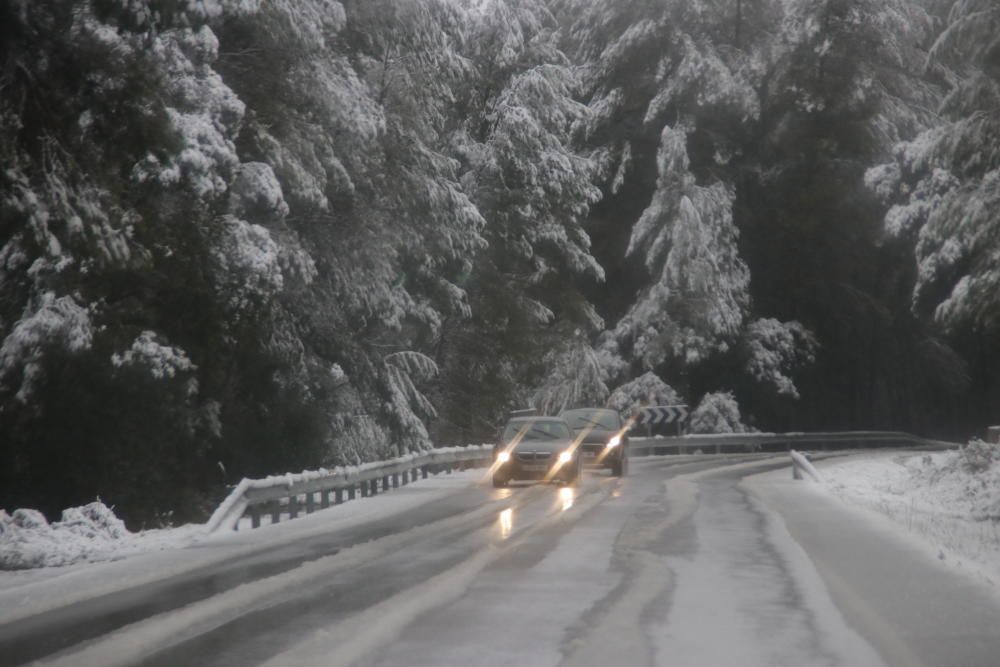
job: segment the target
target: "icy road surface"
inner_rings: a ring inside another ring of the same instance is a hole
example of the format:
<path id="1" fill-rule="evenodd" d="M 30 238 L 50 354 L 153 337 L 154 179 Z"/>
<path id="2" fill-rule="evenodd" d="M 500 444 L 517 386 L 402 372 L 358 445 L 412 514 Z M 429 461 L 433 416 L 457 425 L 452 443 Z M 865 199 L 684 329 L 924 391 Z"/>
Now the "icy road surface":
<path id="1" fill-rule="evenodd" d="M 135 587 L 76 603 L 72 611 L 55 609 L 15 621 L 43 636 L 48 623 L 94 622 L 107 615 L 107 632 L 44 657 L 38 664 L 80 667 L 210 665 L 288 667 L 381 666 L 646 666 L 708 667 L 844 665 L 850 667 L 958 665 L 995 667 L 1000 650 L 1000 604 L 996 592 L 938 562 L 835 500 L 787 480 L 788 469 L 760 475 L 788 458 L 678 462 L 677 458 L 634 462 L 631 476 L 621 481 L 594 470 L 575 490 L 535 484 L 497 490 L 467 473 L 424 503 L 378 514 L 363 522 L 312 515 L 307 533 L 289 532 L 284 540 L 255 554 L 251 544 L 290 528 L 280 526 L 242 534 L 239 555 L 184 574 L 142 584 L 153 599 L 135 600 Z"/>

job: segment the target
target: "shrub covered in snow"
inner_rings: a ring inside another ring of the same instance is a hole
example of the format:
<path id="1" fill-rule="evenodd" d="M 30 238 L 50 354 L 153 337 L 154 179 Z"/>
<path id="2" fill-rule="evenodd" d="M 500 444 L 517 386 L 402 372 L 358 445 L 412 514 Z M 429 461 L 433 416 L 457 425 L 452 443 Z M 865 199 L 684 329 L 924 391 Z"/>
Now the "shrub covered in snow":
<path id="1" fill-rule="evenodd" d="M 910 457 L 903 462 L 909 474 L 908 492 L 919 495 L 919 505 L 940 503 L 951 507 L 950 511 L 974 520 L 1000 521 L 1000 444 L 990 443 L 975 439 L 956 450 L 934 453 L 919 457 Z"/>
<path id="2" fill-rule="evenodd" d="M 93 329 L 88 312 L 69 296 L 57 297 L 51 291 L 40 295 L 38 306 L 30 308 L 0 345 L 0 381 L 11 386 L 18 400 L 25 401 L 29 399 L 42 371 L 40 362 L 48 346 L 79 353 L 92 345 Z"/>
<path id="3" fill-rule="evenodd" d="M 643 405 L 674 405 L 684 403 L 677 392 L 651 371 L 645 373 L 637 378 L 621 385 L 614 390 L 607 401 L 607 405 L 622 414 L 630 414 Z"/>
<path id="4" fill-rule="evenodd" d="M 689 421 L 689 432 L 699 434 L 728 433 L 741 433 L 753 430 L 743 424 L 738 403 L 731 392 L 716 392 L 705 395 L 695 410 L 691 413 Z"/>
<path id="5" fill-rule="evenodd" d="M 133 536 L 112 510 L 99 501 L 84 506 L 70 508 L 63 511 L 61 519 L 50 524 L 39 511 L 19 508 L 9 515 L 0 509 L 0 570 L 10 570 L 67 565 L 77 562 L 91 560 L 108 554 L 131 540 Z"/>
<path id="6" fill-rule="evenodd" d="M 1000 444 L 994 443 L 989 443 L 979 439 L 974 439 L 959 450 L 958 460 L 965 471 L 972 474 L 986 473 L 996 466 L 1000 469 Z"/>
<path id="7" fill-rule="evenodd" d="M 824 478 L 832 491 L 844 499 L 884 514 L 908 531 L 929 540 L 941 559 L 971 565 L 996 583 L 1000 581 L 1000 445 L 974 440 L 956 450 L 917 454 L 909 453 L 872 453 L 830 461 L 822 467 Z"/>
<path id="8" fill-rule="evenodd" d="M 197 368 L 190 360 L 182 349 L 163 344 L 157 340 L 156 332 L 144 331 L 133 342 L 129 349 L 120 354 L 116 353 L 112 355 L 111 362 L 115 367 L 130 366 L 135 366 L 147 369 L 151 376 L 156 379 L 170 379 L 180 374 L 192 372 Z"/>

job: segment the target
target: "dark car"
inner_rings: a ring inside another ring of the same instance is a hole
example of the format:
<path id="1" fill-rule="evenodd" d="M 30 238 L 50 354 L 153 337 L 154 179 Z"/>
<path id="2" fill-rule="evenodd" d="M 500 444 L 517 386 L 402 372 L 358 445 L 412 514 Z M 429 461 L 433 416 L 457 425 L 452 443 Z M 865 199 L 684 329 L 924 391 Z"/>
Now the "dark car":
<path id="1" fill-rule="evenodd" d="M 574 431 L 580 442 L 579 447 L 583 454 L 583 462 L 587 464 L 597 464 L 611 469 L 612 474 L 616 476 L 625 476 L 628 468 L 628 429 L 616 410 L 601 408 L 581 408 L 565 411 L 560 415 Z"/>
<path id="2" fill-rule="evenodd" d="M 501 487 L 514 480 L 531 479 L 552 481 L 564 484 L 573 484 L 578 480 L 582 467 L 580 452 L 574 446 L 574 435 L 572 430 L 562 418 L 556 417 L 527 416 L 509 419 L 493 451 L 494 464 L 493 481 L 494 486 Z"/>

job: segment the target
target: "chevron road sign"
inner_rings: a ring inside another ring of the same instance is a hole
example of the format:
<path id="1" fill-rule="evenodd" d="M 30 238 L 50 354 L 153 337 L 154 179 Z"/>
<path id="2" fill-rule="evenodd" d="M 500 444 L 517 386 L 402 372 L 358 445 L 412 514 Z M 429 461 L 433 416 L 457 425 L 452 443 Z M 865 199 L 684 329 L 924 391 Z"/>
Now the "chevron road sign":
<path id="1" fill-rule="evenodd" d="M 675 405 L 671 406 L 649 406 L 640 409 L 636 418 L 636 424 L 663 424 L 675 422 L 679 423 L 685 420 L 688 414 L 688 407 L 685 405 Z"/>

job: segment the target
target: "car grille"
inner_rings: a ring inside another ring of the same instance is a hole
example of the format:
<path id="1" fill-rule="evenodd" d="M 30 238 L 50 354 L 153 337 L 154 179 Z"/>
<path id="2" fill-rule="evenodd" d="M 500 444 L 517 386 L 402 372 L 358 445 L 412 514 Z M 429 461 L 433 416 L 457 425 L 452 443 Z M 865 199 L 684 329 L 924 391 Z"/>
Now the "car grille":
<path id="1" fill-rule="evenodd" d="M 548 461 L 552 456 L 550 452 L 517 452 L 517 460 L 524 463 L 539 463 Z"/>

